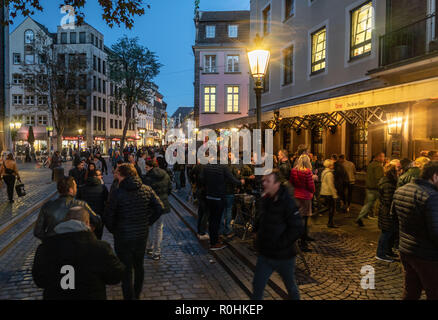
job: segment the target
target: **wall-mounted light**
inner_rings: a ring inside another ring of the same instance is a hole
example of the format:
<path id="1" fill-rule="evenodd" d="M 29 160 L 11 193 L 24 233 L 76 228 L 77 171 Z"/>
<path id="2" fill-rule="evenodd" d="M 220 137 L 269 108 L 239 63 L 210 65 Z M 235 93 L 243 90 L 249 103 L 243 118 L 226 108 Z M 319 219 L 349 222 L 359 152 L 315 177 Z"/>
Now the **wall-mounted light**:
<path id="1" fill-rule="evenodd" d="M 403 112 L 390 112 L 386 114 L 387 121 L 386 122 L 388 130 L 388 134 L 392 136 L 397 136 L 401 135 L 403 126 L 404 119 L 404 115 Z"/>

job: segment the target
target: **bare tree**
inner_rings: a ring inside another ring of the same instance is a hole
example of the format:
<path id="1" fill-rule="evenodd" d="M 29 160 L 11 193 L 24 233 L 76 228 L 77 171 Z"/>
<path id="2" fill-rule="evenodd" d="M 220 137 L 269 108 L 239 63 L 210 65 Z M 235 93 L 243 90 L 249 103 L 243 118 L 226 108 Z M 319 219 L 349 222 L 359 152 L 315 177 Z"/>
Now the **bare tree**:
<path id="1" fill-rule="evenodd" d="M 21 68 L 24 74 L 24 86 L 26 91 L 39 97 L 44 97 L 47 103 L 39 108 L 45 109 L 51 116 L 57 135 L 57 150 L 62 150 L 62 139 L 65 130 L 68 124 L 77 123 L 78 117 L 75 111 L 82 98 L 89 95 L 88 84 L 89 69 L 86 54 L 72 51 L 65 45 L 54 45 L 46 34 L 39 32 L 36 36 L 33 45 L 24 49 L 27 50 L 32 50 L 37 58 L 36 63 L 28 65 L 24 63 Z"/>

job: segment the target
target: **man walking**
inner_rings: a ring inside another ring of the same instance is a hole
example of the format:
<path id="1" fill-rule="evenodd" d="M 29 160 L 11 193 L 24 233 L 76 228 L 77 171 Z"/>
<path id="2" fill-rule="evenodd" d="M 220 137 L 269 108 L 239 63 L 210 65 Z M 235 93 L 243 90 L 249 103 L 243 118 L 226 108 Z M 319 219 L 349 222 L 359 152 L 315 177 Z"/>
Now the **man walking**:
<path id="1" fill-rule="evenodd" d="M 346 211 L 347 213 L 350 212 L 350 208 L 352 200 L 353 189 L 355 184 L 356 176 L 356 168 L 353 162 L 349 161 L 345 159 L 345 155 L 340 155 L 338 161 L 343 167 L 346 173 L 347 182 L 346 185 L 347 190 L 345 199 Z"/>
<path id="2" fill-rule="evenodd" d="M 75 181 L 72 177 L 65 177 L 58 182 L 57 187 L 59 195 L 58 199 L 47 202 L 41 209 L 35 225 L 34 232 L 34 236 L 44 241 L 47 238 L 56 234 L 54 230 L 57 225 L 64 220 L 70 208 L 79 206 L 84 208 L 88 212 L 90 220 L 91 228 L 93 231 L 101 228 L 101 219 L 90 207 L 87 203 L 75 199 L 77 192 L 77 187 Z"/>
<path id="3" fill-rule="evenodd" d="M 420 178 L 400 188 L 395 192 L 393 201 L 392 214 L 395 214 L 399 221 L 400 239 L 399 248 L 401 261 L 403 265 L 405 277 L 405 285 L 403 297 L 404 300 L 419 300 L 424 289 L 428 300 L 438 300 L 438 188 L 438 161 L 432 161 L 424 166 Z"/>
<path id="4" fill-rule="evenodd" d="M 110 197 L 109 205 L 105 208 L 104 223 L 107 228 L 114 236 L 114 243 L 116 254 L 126 267 L 122 282 L 123 295 L 125 300 L 139 299 L 142 290 L 144 277 L 144 258 L 149 226 L 153 225 L 161 215 L 164 209 L 162 203 L 154 191 L 149 186 L 143 185 L 133 165 L 129 164 L 122 164 L 115 170 L 114 177 L 118 180 L 119 184 L 118 188 L 113 191 Z M 134 270 L 134 280 L 132 275 Z"/>
<path id="5" fill-rule="evenodd" d="M 33 279 L 37 286 L 44 289 L 43 299 L 64 300 L 106 300 L 106 285 L 115 285 L 121 281 L 124 269 L 123 265 L 115 255 L 110 245 L 106 242 L 97 240 L 90 228 L 90 220 L 88 211 L 82 207 L 73 207 L 68 212 L 64 220 L 54 228 L 55 234 L 40 244 L 36 251 L 32 271 Z M 62 287 L 62 280 L 65 266 L 69 266 L 67 277 L 74 271 L 74 289 Z"/>
<path id="6" fill-rule="evenodd" d="M 375 155 L 372 160 L 367 169 L 366 186 L 366 198 L 365 203 L 356 220 L 356 222 L 360 227 L 364 226 L 362 219 L 366 217 L 372 211 L 377 200 L 379 196 L 378 188 L 378 184 L 380 180 L 384 175 L 383 168 L 383 164 L 385 160 L 385 154 L 382 152 Z"/>
<path id="7" fill-rule="evenodd" d="M 264 177 L 263 182 L 264 192 L 260 208 L 261 211 L 255 225 L 255 229 L 257 233 L 256 240 L 256 248 L 259 255 L 257 261 L 253 282 L 253 300 L 262 300 L 264 289 L 270 277 L 274 271 L 278 271 L 284 282 L 291 300 L 300 300 L 299 290 L 295 279 L 296 247 L 295 243 L 302 235 L 304 231 L 304 227 L 299 210 L 294 200 L 290 195 L 285 185 L 281 184 L 281 173 L 276 169 L 272 173 Z"/>

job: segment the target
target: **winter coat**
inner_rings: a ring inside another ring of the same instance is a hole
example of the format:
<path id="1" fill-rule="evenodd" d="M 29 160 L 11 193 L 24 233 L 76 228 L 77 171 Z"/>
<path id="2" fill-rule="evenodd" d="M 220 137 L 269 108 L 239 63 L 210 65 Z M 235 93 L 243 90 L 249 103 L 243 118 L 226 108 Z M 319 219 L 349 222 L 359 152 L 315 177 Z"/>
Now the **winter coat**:
<path id="1" fill-rule="evenodd" d="M 334 163 L 334 173 L 333 171 L 334 177 L 334 183 L 338 194 L 343 194 L 345 189 L 349 182 L 349 178 L 344 166 L 338 161 Z"/>
<path id="2" fill-rule="evenodd" d="M 396 187 L 397 181 L 393 177 L 385 176 L 380 180 L 379 184 L 379 188 L 380 200 L 378 210 L 378 226 L 380 230 L 385 231 L 394 231 L 397 221 L 394 216 L 392 216 L 390 212 L 394 194 Z"/>
<path id="3" fill-rule="evenodd" d="M 162 202 L 164 206 L 164 213 L 170 213 L 170 206 L 169 202 L 168 197 L 171 193 L 172 189 L 172 183 L 170 178 L 166 171 L 157 167 L 156 167 L 148 171 L 144 179 L 144 184 L 150 186 L 155 192 L 158 196 Z"/>
<path id="4" fill-rule="evenodd" d="M 116 256 L 108 243 L 97 240 L 93 233 L 88 230 L 80 221 L 72 220 L 60 224 L 55 228 L 56 234 L 46 240 L 37 247 L 32 270 L 33 279 L 37 286 L 44 289 L 43 298 L 47 300 L 106 300 L 106 285 L 113 285 L 117 284 L 121 281 L 125 267 Z M 73 267 L 74 273 L 74 290 L 66 290 L 61 287 L 61 279 L 71 273 L 62 274 L 62 268 L 67 265 Z"/>
<path id="5" fill-rule="evenodd" d="M 240 186 L 241 182 L 236 178 L 232 174 L 229 169 L 226 165 L 216 164 L 206 164 L 201 172 L 201 183 L 203 183 L 205 187 L 205 192 L 207 197 L 222 198 L 226 195 L 226 183 L 228 182 Z"/>
<path id="6" fill-rule="evenodd" d="M 343 168 L 344 168 L 348 178 L 347 183 L 352 184 L 354 184 L 356 180 L 356 168 L 353 162 L 346 160 L 342 163 Z"/>
<path id="7" fill-rule="evenodd" d="M 294 169 L 291 170 L 290 181 L 294 188 L 294 194 L 295 198 L 299 199 L 310 200 L 312 199 L 315 192 L 315 186 L 311 169 L 302 170 Z"/>
<path id="8" fill-rule="evenodd" d="M 417 167 L 411 167 L 404 173 L 399 177 L 397 185 L 397 188 L 399 188 L 413 181 L 414 180 L 419 178 L 421 173 L 421 169 Z"/>
<path id="9" fill-rule="evenodd" d="M 281 162 L 278 167 L 278 168 L 280 172 L 280 179 L 281 183 L 285 183 L 285 182 L 289 181 L 291 173 L 291 166 L 289 161 L 284 161 L 286 162 Z"/>
<path id="10" fill-rule="evenodd" d="M 81 170 L 79 170 L 76 166 L 69 171 L 69 176 L 74 178 L 75 181 L 78 187 L 82 187 L 85 183 L 85 179 L 86 171 L 85 169 Z"/>
<path id="11" fill-rule="evenodd" d="M 226 180 L 225 185 L 226 195 L 234 195 L 236 190 L 236 185 L 232 182 L 228 180 Z M 239 174 L 238 171 L 237 165 L 228 164 L 227 166 L 232 175 L 237 179 L 241 179 Z"/>
<path id="12" fill-rule="evenodd" d="M 90 224 L 96 228 L 100 228 L 102 223 L 101 219 L 91 208 L 86 202 L 77 200 L 72 196 L 60 196 L 58 199 L 47 202 L 41 209 L 38 216 L 34 230 L 34 236 L 44 241 L 47 238 L 55 235 L 54 228 L 63 221 L 68 212 L 71 208 L 79 206 L 85 208 L 88 212 L 90 216 Z"/>
<path id="13" fill-rule="evenodd" d="M 78 191 L 77 198 L 86 202 L 93 210 L 97 214 L 101 216 L 104 214 L 105 203 L 108 199 L 108 195 L 109 193 L 106 186 L 102 184 L 100 179 L 96 177 L 89 177 L 86 182 L 85 186 Z"/>
<path id="14" fill-rule="evenodd" d="M 392 209 L 392 213 L 397 216 L 399 223 L 400 238 L 399 247 L 400 252 L 426 260 L 438 262 L 438 189 L 428 181 L 417 179 L 395 191 Z"/>
<path id="15" fill-rule="evenodd" d="M 304 229 L 302 219 L 295 201 L 290 195 L 286 186 L 281 185 L 277 195 L 272 198 L 268 197 L 262 198 L 259 208 L 259 214 L 255 224 L 255 229 L 257 233 L 255 243 L 255 247 L 259 254 L 268 258 L 282 260 L 289 259 L 296 256 L 295 242 L 302 236 Z"/>
<path id="16" fill-rule="evenodd" d="M 338 196 L 337 191 L 335 187 L 334 181 L 335 181 L 334 177 L 333 170 L 327 168 L 322 172 L 321 179 L 321 188 L 320 195 L 325 196 L 331 196 L 336 199 Z"/>
<path id="17" fill-rule="evenodd" d="M 114 234 L 115 240 L 125 241 L 146 240 L 148 235 L 148 226 L 152 225 L 161 215 L 164 209 L 162 202 L 152 188 L 143 184 L 139 177 L 126 177 L 119 185 L 119 187 L 112 192 L 108 206 L 105 209 L 105 213 L 103 218 L 104 224 L 110 232 Z"/>
<path id="18" fill-rule="evenodd" d="M 372 190 L 377 190 L 380 179 L 384 176 L 383 166 L 380 162 L 374 161 L 373 161 L 368 165 L 367 169 L 366 184 L 366 188 Z"/>

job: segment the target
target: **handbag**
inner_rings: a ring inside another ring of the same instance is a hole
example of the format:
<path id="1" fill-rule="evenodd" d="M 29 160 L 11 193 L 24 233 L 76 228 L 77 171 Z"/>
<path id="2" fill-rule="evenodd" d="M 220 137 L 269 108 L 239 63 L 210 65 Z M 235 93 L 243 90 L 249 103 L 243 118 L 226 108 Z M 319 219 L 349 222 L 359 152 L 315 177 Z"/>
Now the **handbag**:
<path id="1" fill-rule="evenodd" d="M 18 180 L 18 182 L 20 183 L 16 184 L 15 189 L 18 196 L 19 197 L 24 197 L 26 194 L 25 188 L 23 183 L 20 181 L 22 180 Z"/>

